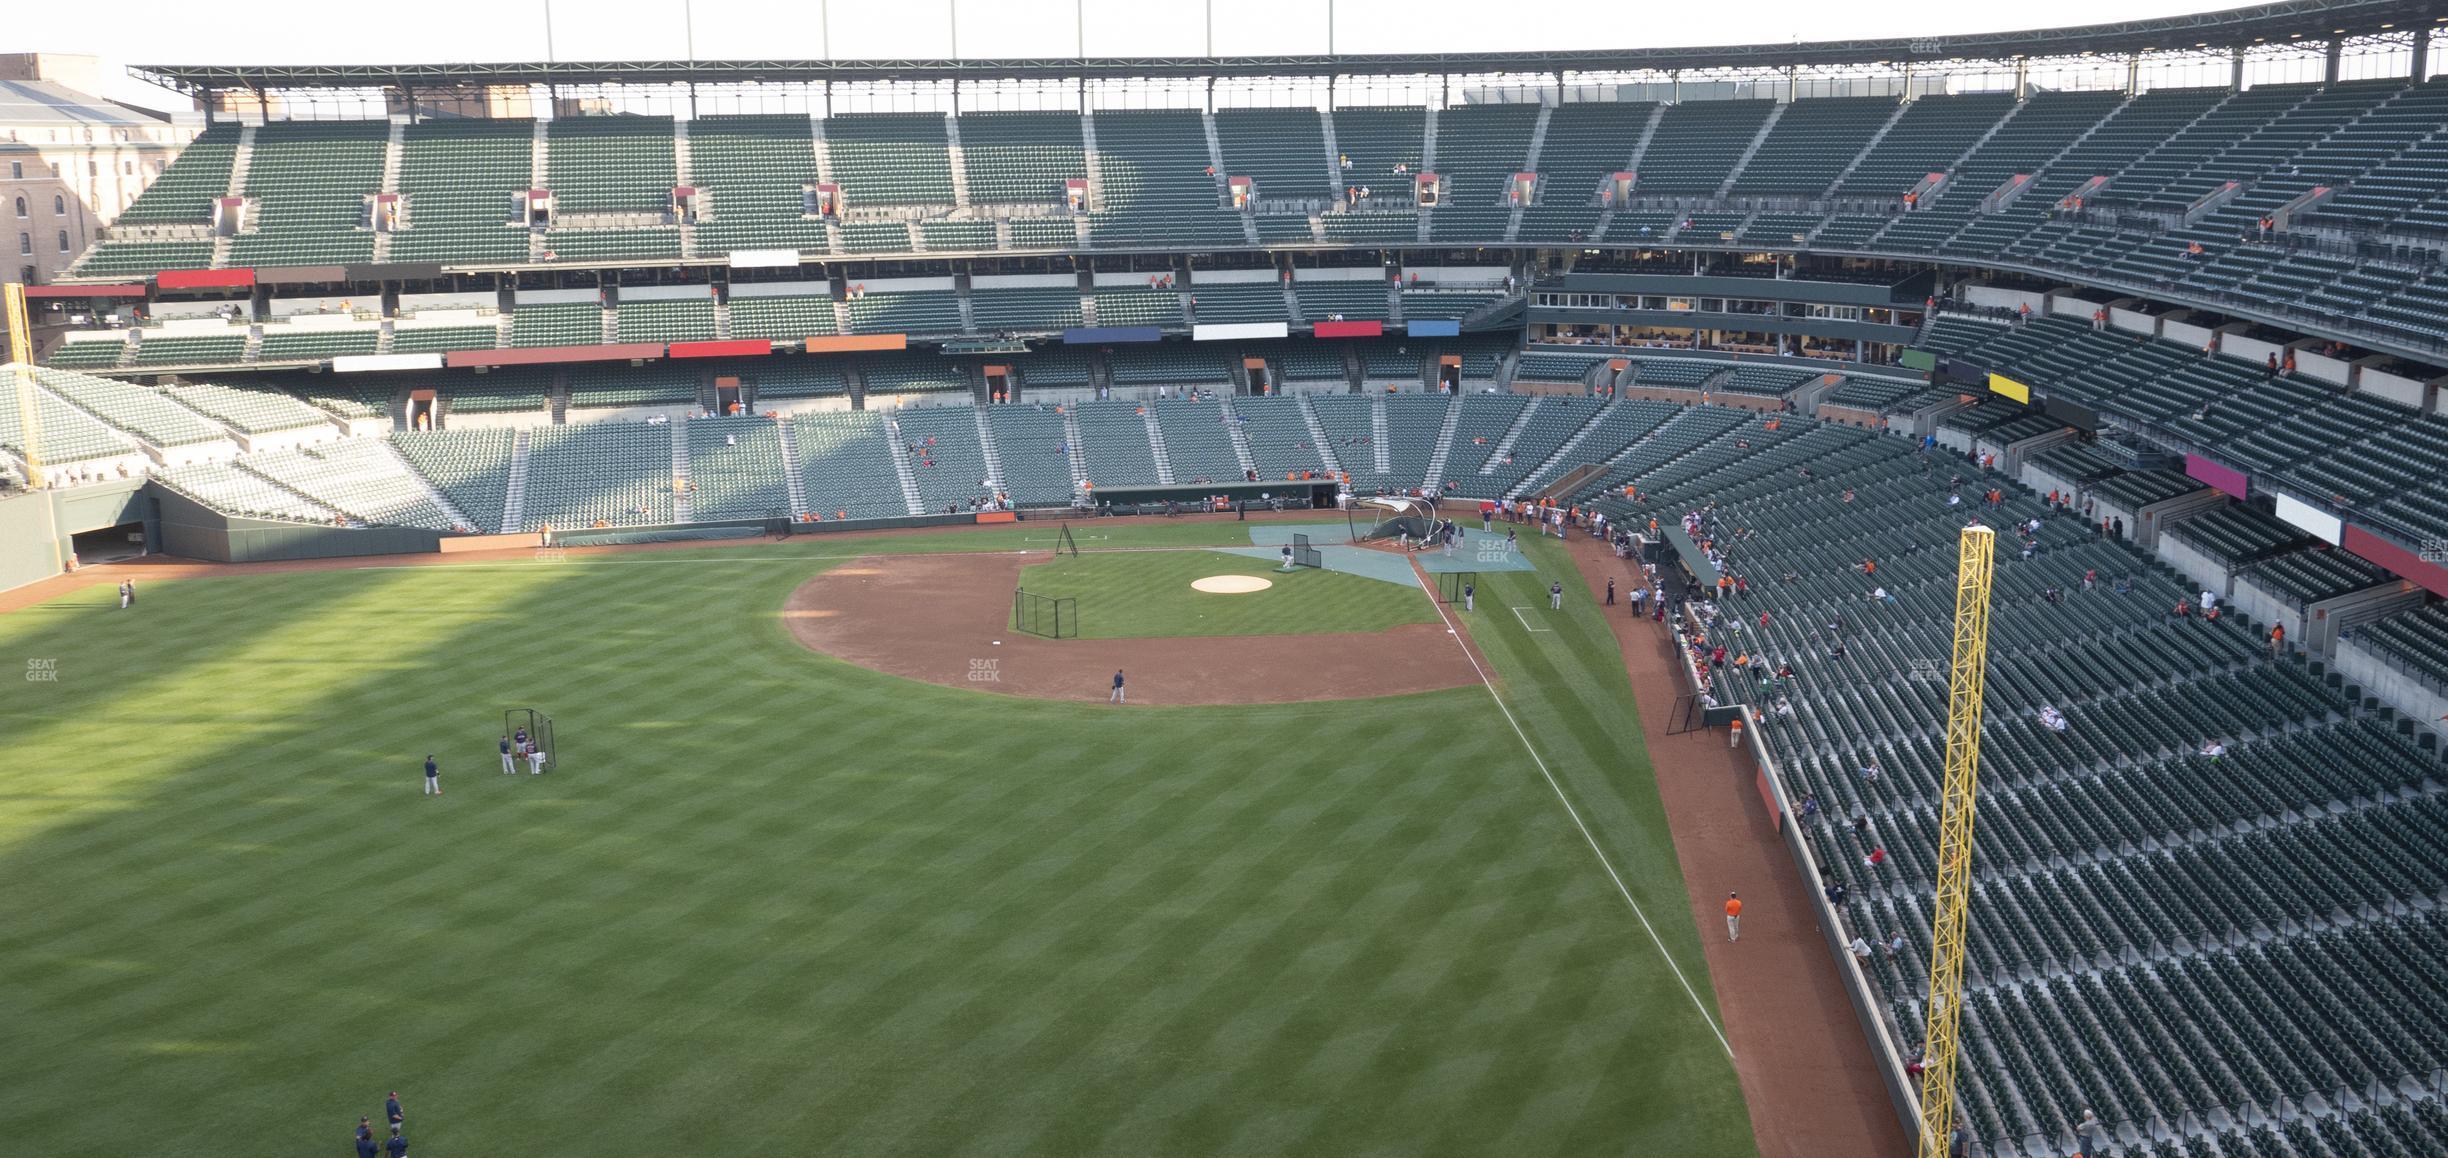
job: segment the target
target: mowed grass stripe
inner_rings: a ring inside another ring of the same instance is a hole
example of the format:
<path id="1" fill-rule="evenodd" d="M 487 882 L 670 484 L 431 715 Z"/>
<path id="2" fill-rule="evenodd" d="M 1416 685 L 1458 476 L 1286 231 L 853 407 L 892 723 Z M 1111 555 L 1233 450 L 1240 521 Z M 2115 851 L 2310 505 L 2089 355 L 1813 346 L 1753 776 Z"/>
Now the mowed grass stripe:
<path id="1" fill-rule="evenodd" d="M 34 887 L 0 895 L 0 981 L 25 994 L 0 1071 L 0 1132 L 46 1154 L 120 1154 L 128 1137 L 177 1137 L 196 1154 L 312 1150 L 403 1087 L 422 1152 L 547 1152 L 581 1135 L 599 1152 L 1422 1153 L 1492 1140 L 1524 1153 L 1610 1152 L 1675 1138 L 1674 1153 L 1747 1154 L 1740 1112 L 1697 1133 L 1657 1107 L 1735 1098 L 1730 1069 L 1674 1065 L 1680 999 L 1484 696 L 1465 692 L 1352 704 L 1147 710 L 1009 700 L 883 678 L 804 652 L 781 630 L 781 598 L 807 574 L 758 550 L 705 562 L 461 568 L 278 575 L 270 600 L 244 594 L 259 578 L 151 584 L 138 615 L 0 616 L 0 652 L 45 645 L 72 662 L 66 684 L 0 700 L 0 722 L 33 724 L 11 794 L 57 803 L 0 831 L 0 870 Z M 554 713 L 571 766 L 553 777 L 499 776 L 492 746 L 501 707 L 532 703 Z M 443 752 L 448 796 L 419 798 L 415 760 Z M 1559 1048 L 1595 1069 L 1559 1075 Z"/>

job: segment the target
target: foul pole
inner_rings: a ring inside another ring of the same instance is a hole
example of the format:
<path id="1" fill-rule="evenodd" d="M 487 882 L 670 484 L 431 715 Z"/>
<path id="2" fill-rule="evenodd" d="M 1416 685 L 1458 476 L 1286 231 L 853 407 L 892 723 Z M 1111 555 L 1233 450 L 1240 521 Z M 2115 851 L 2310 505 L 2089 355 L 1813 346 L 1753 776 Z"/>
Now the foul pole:
<path id="1" fill-rule="evenodd" d="M 45 486 L 41 449 L 40 409 L 37 403 L 32 344 L 24 287 L 21 283 L 9 282 L 0 291 L 0 306 L 6 310 L 0 321 L 4 321 L 8 336 L 8 361 L 12 369 L 13 386 L 28 486 L 36 490 Z"/>
<path id="2" fill-rule="evenodd" d="M 1970 891 L 1989 610 L 1994 568 L 1995 532 L 1977 524 L 1963 530 L 1960 544 L 1939 850 L 1926 1021 L 1925 1066 L 1921 1079 L 1922 1130 L 1918 1153 L 1921 1158 L 1947 1158 L 1954 1125 L 1962 975 Z"/>

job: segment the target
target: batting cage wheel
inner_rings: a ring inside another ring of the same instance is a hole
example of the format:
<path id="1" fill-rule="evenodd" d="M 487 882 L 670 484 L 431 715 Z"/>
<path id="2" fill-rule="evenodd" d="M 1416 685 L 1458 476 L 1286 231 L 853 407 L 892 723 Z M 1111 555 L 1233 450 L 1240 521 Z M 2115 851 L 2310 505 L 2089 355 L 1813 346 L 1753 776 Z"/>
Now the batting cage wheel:
<path id="1" fill-rule="evenodd" d="M 559 749 L 554 739 L 553 722 L 551 717 L 533 708 L 513 708 L 505 711 L 503 736 L 514 737 L 523 730 L 535 748 L 543 753 L 543 771 L 557 770 Z M 524 752 L 519 757 L 524 760 Z"/>

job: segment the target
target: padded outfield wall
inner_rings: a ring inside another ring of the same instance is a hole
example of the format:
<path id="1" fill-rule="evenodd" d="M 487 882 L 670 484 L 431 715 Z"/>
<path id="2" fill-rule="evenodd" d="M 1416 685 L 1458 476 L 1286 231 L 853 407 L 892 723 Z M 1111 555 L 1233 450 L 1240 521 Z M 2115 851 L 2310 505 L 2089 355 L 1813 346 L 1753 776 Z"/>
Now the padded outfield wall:
<path id="1" fill-rule="evenodd" d="M 149 546 L 159 542 L 154 532 L 153 509 L 145 480 L 132 480 L 50 491 L 26 492 L 0 497 L 0 591 L 64 574 L 73 555 L 73 535 L 131 523 L 146 523 Z"/>

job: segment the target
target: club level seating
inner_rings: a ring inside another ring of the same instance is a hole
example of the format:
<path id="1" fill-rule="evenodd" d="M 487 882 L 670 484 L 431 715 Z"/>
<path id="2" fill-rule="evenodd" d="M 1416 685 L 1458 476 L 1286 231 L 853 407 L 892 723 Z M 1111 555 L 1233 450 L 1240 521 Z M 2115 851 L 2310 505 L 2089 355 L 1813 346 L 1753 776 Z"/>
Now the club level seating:
<path id="1" fill-rule="evenodd" d="M 1276 283 L 1200 283 L 1189 287 L 1197 322 L 1203 324 L 1287 321 L 1287 308 L 1282 290 Z M 1104 309 L 1100 303 L 1100 319 Z"/>
<path id="2" fill-rule="evenodd" d="M 217 335 L 182 334 L 178 335 L 147 334 L 138 342 L 132 364 L 140 366 L 203 365 L 234 364 L 243 359 L 248 338 L 242 332 Z"/>
<path id="3" fill-rule="evenodd" d="M 174 162 L 116 217 L 116 223 L 125 226 L 167 224 L 207 224 L 211 219 L 212 201 L 227 193 L 242 128 L 232 122 L 212 125 L 181 149 Z M 210 243 L 205 243 L 206 259 L 193 265 L 209 264 Z M 105 272 L 90 269 L 90 261 L 80 272 Z"/>
<path id="4" fill-rule="evenodd" d="M 833 179 L 841 186 L 844 199 L 852 206 L 950 204 L 954 201 L 944 115 L 937 113 L 876 113 L 833 116 L 825 121 L 824 130 Z"/>
<path id="5" fill-rule="evenodd" d="M 41 458 L 46 465 L 56 466 L 137 453 L 137 446 L 131 439 L 45 390 L 35 394 L 40 432 Z M 22 460 L 26 457 L 26 436 L 20 424 L 19 401 L 15 389 L 0 390 L 0 448 Z"/>
<path id="6" fill-rule="evenodd" d="M 833 299 L 829 295 L 793 295 L 733 297 L 729 303 L 730 333 L 733 338 L 761 338 L 793 342 L 811 336 L 831 336 L 838 331 Z"/>
<path id="7" fill-rule="evenodd" d="M 2044 518 L 2031 555 L 2004 543 L 1993 605 L 1980 831 L 1964 1026 L 1963 1110 L 1977 1140 L 1990 1147 L 2053 1138 L 2086 1107 L 2135 1128 L 2223 1111 L 2222 1153 L 2266 1153 L 2285 1128 L 2261 1108 L 2430 1073 L 2448 1008 L 2423 980 L 2448 961 L 2448 943 L 2427 905 L 2447 873 L 2428 761 L 2378 721 L 2349 719 L 2349 703 L 2297 665 L 2270 663 L 2246 624 L 2169 620 L 2164 610 L 2188 589 L 2127 545 L 2097 541 L 2074 519 L 2047 519 L 2036 499 L 2010 486 L 2006 508 L 1982 513 L 2000 524 Z M 1714 694 L 1764 710 L 1785 700 L 1794 715 L 1765 712 L 1763 733 L 1794 796 L 1818 802 L 1803 832 L 1834 879 L 1846 885 L 1845 930 L 1879 943 L 1902 933 L 1905 952 L 1864 962 L 1906 1041 L 1923 1028 L 1917 960 L 1925 960 L 1947 689 L 1915 674 L 1946 649 L 1960 511 L 1904 441 L 1784 415 L 1776 432 L 1753 417 L 1715 433 L 1661 431 L 1636 504 L 1601 496 L 1594 505 L 1627 522 L 1714 506 L 1708 536 L 1730 544 L 1752 591 L 1742 614 L 1718 624 L 1729 648 L 1794 664 L 1798 679 L 1772 690 L 1732 667 L 1711 673 Z M 2327 1119 L 2329 1153 L 2382 1153 L 2395 1128 L 2360 1116 Z M 2042 706 L 2067 717 L 2062 733 L 2036 723 Z M 1828 645 L 1824 624 L 1843 617 L 1843 651 Z M 1865 556 L 1880 562 L 1875 583 L 1851 567 Z M 1861 866 L 1871 846 L 1887 849 L 1886 866 Z M 2216 760 L 2193 754 L 2212 740 L 2228 746 Z M 1894 600 L 1865 599 L 1874 584 Z"/>
<path id="8" fill-rule="evenodd" d="M 1270 351 L 1270 359 L 1284 380 L 1296 382 L 1334 382 L 1349 385 L 1349 373 L 1343 345 L 1339 343 L 1304 342 L 1287 344 Z"/>
<path id="9" fill-rule="evenodd" d="M 1014 361 L 1024 387 L 1055 387 L 1088 386 L 1091 381 L 1091 366 L 1088 356 L 1082 352 L 1058 348 L 1047 348 Z"/>
<path id="10" fill-rule="evenodd" d="M 690 181 L 709 196 L 710 216 L 693 227 L 698 253 L 713 254 L 742 249 L 783 248 L 821 252 L 830 248 L 824 224 L 807 216 L 806 187 L 818 180 L 811 122 L 802 115 L 705 116 L 689 123 Z"/>
<path id="11" fill-rule="evenodd" d="M 1340 193 L 1339 187 L 1328 185 L 1328 167 L 1320 116 L 1314 108 L 1219 108 L 1212 117 L 1224 160 L 1226 176 L 1251 177 L 1261 200 L 1302 199 L 1331 199 Z"/>
<path id="12" fill-rule="evenodd" d="M 433 431 L 397 431 L 389 437 L 406 461 L 474 522 L 482 532 L 502 530 L 516 434 L 507 428 Z"/>
<path id="13" fill-rule="evenodd" d="M 1404 288 L 1400 295 L 1402 316 L 1406 321 L 1427 320 L 1459 320 L 1482 307 L 1504 299 L 1504 295 L 1498 292 Z"/>
<path id="14" fill-rule="evenodd" d="M 994 498 L 992 488 L 985 485 L 989 470 L 977 423 L 978 411 L 973 406 L 906 407 L 893 413 L 923 508 L 931 514 L 981 509 Z"/>
<path id="15" fill-rule="evenodd" d="M 319 360 L 341 356 L 373 354 L 378 346 L 381 334 L 377 328 L 284 330 L 265 326 L 259 349 L 258 361 Z"/>
<path id="16" fill-rule="evenodd" d="M 1322 478 L 1330 469 L 1316 445 L 1302 412 L 1300 399 L 1291 397 L 1237 397 L 1231 402 L 1260 477 L 1273 480 L 1298 472 L 1318 472 Z"/>
<path id="17" fill-rule="evenodd" d="M 832 411 L 797 414 L 790 418 L 809 510 L 822 519 L 903 517 L 910 513 L 893 467 L 889 437 L 882 414 L 869 411 Z"/>
<path id="18" fill-rule="evenodd" d="M 155 447 L 173 447 L 206 443 L 226 438 L 228 432 L 157 390 L 127 382 L 49 368 L 34 370 L 35 383 L 41 388 L 90 413 L 111 426 Z"/>
<path id="19" fill-rule="evenodd" d="M 1203 479 L 1216 482 L 1240 480 L 1243 476 L 1239 460 L 1233 448 L 1221 401 L 1212 399 L 1195 401 L 1167 399 L 1154 402 L 1152 411 L 1164 436 L 1166 455 L 1177 483 L 1193 483 Z"/>
<path id="20" fill-rule="evenodd" d="M 600 344 L 604 341 L 603 310 L 599 305 L 588 303 L 525 304 L 513 312 L 509 345 L 513 347 L 544 347 Z"/>
<path id="21" fill-rule="evenodd" d="M 492 349 L 499 344 L 500 332 L 497 326 L 404 326 L 395 324 L 392 338 L 391 353 L 426 353 L 468 349 Z"/>
<path id="22" fill-rule="evenodd" d="M 690 418 L 685 426 L 689 455 L 690 507 L 693 520 L 704 521 L 778 518 L 791 516 L 782 442 L 776 421 L 760 416 Z"/>
<path id="23" fill-rule="evenodd" d="M 559 118 L 547 122 L 548 187 L 553 195 L 555 213 L 659 213 L 668 211 L 671 191 L 677 184 L 673 121 L 667 116 L 602 115 Z M 568 246 L 555 241 L 552 247 L 564 256 L 572 256 Z"/>
<path id="24" fill-rule="evenodd" d="M 974 290 L 970 294 L 975 325 L 982 331 L 1002 331 L 1053 332 L 1083 325 L 1080 293 L 1076 287 L 1023 287 Z"/>
<path id="25" fill-rule="evenodd" d="M 411 526 L 434 530 L 471 530 L 434 503 L 431 496 L 384 440 L 352 439 L 306 447 L 248 454 L 240 465 L 362 523 Z"/>
<path id="26" fill-rule="evenodd" d="M 558 529 L 586 528 L 600 523 L 613 526 L 656 525 L 672 523 L 673 447 L 671 426 L 617 422 L 579 425 L 538 427 L 530 430 L 522 529 L 532 531 L 548 525 Z"/>
<path id="27" fill-rule="evenodd" d="M 1174 289 L 1105 286 L 1094 289 L 1093 296 L 1098 326 L 1153 326 L 1176 328 L 1184 326 L 1180 292 Z"/>
<path id="28" fill-rule="evenodd" d="M 626 343 L 708 341 L 716 337 L 714 302 L 709 298 L 701 299 L 623 301 L 616 308 L 615 324 L 618 341 Z"/>
<path id="29" fill-rule="evenodd" d="M 1390 315 L 1388 286 L 1381 280 L 1359 281 L 1299 281 L 1294 285 L 1303 317 L 1313 324 L 1337 315 L 1347 320 L 1386 320 Z"/>
<path id="30" fill-rule="evenodd" d="M 699 399 L 698 375 L 684 363 L 653 362 L 639 367 L 620 363 L 592 363 L 571 366 L 564 372 L 570 409 L 629 407 L 651 405 L 695 405 Z"/>
<path id="31" fill-rule="evenodd" d="M 342 517 L 339 512 L 297 494 L 253 472 L 227 462 L 201 462 L 155 471 L 152 477 L 179 492 L 222 512 L 250 517 L 333 523 Z"/>
<path id="32" fill-rule="evenodd" d="M 1004 474 L 1004 481 L 1016 505 L 1033 507 L 1068 505 L 1075 491 L 1071 452 L 1063 416 L 1050 407 L 1030 405 L 989 406 L 987 415 Z"/>
<path id="33" fill-rule="evenodd" d="M 1520 382 L 1588 384 L 1592 372 L 1609 360 L 1609 356 L 1554 352 L 1526 351 L 1518 361 L 1514 381 Z"/>
<path id="34" fill-rule="evenodd" d="M 1365 383 L 1373 388 L 1391 385 L 1417 386 L 1423 379 L 1423 361 L 1429 347 L 1390 339 L 1371 341 L 1354 341 L 1351 346 L 1359 354 Z"/>
<path id="35" fill-rule="evenodd" d="M 328 429 L 331 425 L 325 413 L 281 391 L 258 388 L 241 388 L 211 383 L 197 382 L 168 386 L 165 393 L 184 406 L 247 434 L 262 434 L 299 429 Z"/>
<path id="36" fill-rule="evenodd" d="M 1062 204 L 1068 181 L 1087 177 L 1080 118 L 1076 114 L 1049 112 L 964 113 L 959 120 L 967 182 L 973 204 Z"/>
<path id="37" fill-rule="evenodd" d="M 544 411 L 548 406 L 547 393 L 552 384 L 552 372 L 541 368 L 501 367 L 470 378 L 452 378 L 442 385 L 440 393 L 451 410 L 472 413 L 511 413 Z"/>
<path id="38" fill-rule="evenodd" d="M 846 303 L 853 333 L 903 333 L 948 335 L 963 331 L 957 295 L 948 289 L 925 291 L 870 291 L 855 293 Z"/>
<path id="39" fill-rule="evenodd" d="M 1118 347 L 1107 355 L 1106 361 L 1112 383 L 1117 386 L 1151 386 L 1218 385 L 1232 381 L 1232 364 L 1223 353 L 1168 345 L 1164 346 Z"/>
<path id="40" fill-rule="evenodd" d="M 966 392 L 972 388 L 969 373 L 964 364 L 932 352 L 869 353 L 860 358 L 860 371 L 868 395 L 922 392 Z"/>
<path id="41" fill-rule="evenodd" d="M 805 359 L 765 358 L 744 369 L 741 378 L 759 407 L 771 402 L 799 399 L 846 396 L 848 392 L 847 379 L 841 367 Z"/>
<path id="42" fill-rule="evenodd" d="M 536 122 L 525 119 L 432 119 L 409 124 L 403 130 L 398 188 L 405 202 L 408 227 L 395 233 L 388 247 L 391 261 L 518 262 L 528 257 L 529 231 L 516 223 L 513 196 L 534 186 L 533 143 Z"/>

